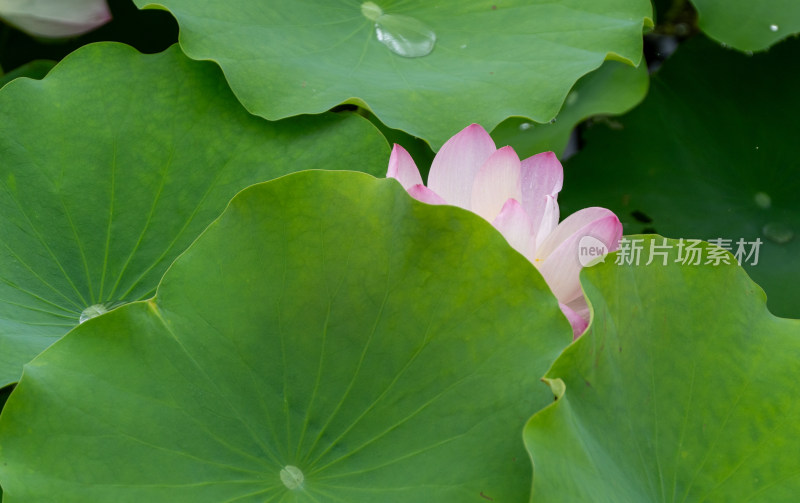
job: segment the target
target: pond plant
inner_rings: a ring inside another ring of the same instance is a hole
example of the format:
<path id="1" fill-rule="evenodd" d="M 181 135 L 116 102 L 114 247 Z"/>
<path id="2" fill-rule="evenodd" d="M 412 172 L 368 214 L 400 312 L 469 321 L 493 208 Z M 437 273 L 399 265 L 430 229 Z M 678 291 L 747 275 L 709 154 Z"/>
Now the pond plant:
<path id="1" fill-rule="evenodd" d="M 0 485 L 3 502 L 690 502 L 717 501 L 794 502 L 800 492 L 800 197 L 800 152 L 796 138 L 800 4 L 790 0 L 382 1 L 0 0 Z"/>

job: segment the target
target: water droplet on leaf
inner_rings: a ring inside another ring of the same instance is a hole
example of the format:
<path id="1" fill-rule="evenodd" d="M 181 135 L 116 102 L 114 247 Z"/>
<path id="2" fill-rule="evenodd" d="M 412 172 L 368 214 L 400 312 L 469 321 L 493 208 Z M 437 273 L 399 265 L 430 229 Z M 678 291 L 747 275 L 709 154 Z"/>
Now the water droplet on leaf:
<path id="1" fill-rule="evenodd" d="M 568 94 L 568 95 L 565 101 L 566 106 L 571 106 L 575 104 L 577 102 L 578 98 L 578 93 L 577 91 L 573 91 Z"/>
<path id="2" fill-rule="evenodd" d="M 108 302 L 95 304 L 83 310 L 79 318 L 79 324 L 81 324 L 88 320 L 106 313 L 127 303 L 124 301 L 118 301 L 116 302 Z"/>
<path id="3" fill-rule="evenodd" d="M 375 23 L 375 27 L 377 38 L 394 53 L 404 57 L 412 58 L 426 56 L 432 52 L 436 41 L 436 35 L 431 29 L 416 19 L 408 16 L 384 14 Z"/>
<path id="4" fill-rule="evenodd" d="M 373 2 L 366 2 L 361 5 L 361 10 L 362 14 L 368 19 L 372 21 L 376 21 L 383 13 L 382 9 L 377 5 Z"/>
<path id="5" fill-rule="evenodd" d="M 403 15 L 385 14 L 379 6 L 372 2 L 366 2 L 361 5 L 362 14 L 368 19 L 375 22 L 375 32 L 378 40 L 394 53 L 401 56 L 411 58 L 426 56 L 432 52 L 436 41 L 436 34 L 427 26 L 415 18 Z"/>
<path id="6" fill-rule="evenodd" d="M 521 131 L 525 131 L 529 130 L 532 126 L 532 124 L 528 122 L 524 122 L 519 125 L 519 130 Z"/>
<path id="7" fill-rule="evenodd" d="M 774 222 L 773 223 L 769 223 L 763 227 L 762 231 L 765 236 L 772 241 L 778 244 L 785 244 L 792 240 L 794 236 L 794 232 L 786 224 Z"/>
<path id="8" fill-rule="evenodd" d="M 81 312 L 79 319 L 79 324 L 81 324 L 88 320 L 106 313 L 110 310 L 110 306 L 103 304 L 95 304 L 88 307 Z"/>
<path id="9" fill-rule="evenodd" d="M 767 193 L 763 192 L 757 192 L 754 196 L 754 200 L 757 205 L 758 206 L 764 209 L 767 209 L 771 207 L 771 197 Z"/>
<path id="10" fill-rule="evenodd" d="M 280 472 L 280 476 L 281 480 L 286 487 L 291 490 L 299 488 L 304 483 L 304 475 L 300 469 L 291 465 L 286 465 Z"/>
<path id="11" fill-rule="evenodd" d="M 779 28 L 778 25 L 774 24 L 771 24 L 770 26 L 770 30 L 773 32 L 777 32 Z"/>

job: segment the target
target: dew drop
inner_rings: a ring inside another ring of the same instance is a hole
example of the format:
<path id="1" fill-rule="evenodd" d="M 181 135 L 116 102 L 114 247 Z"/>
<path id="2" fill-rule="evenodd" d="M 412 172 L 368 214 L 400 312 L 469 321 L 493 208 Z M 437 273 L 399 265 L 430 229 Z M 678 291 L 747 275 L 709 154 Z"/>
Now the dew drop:
<path id="1" fill-rule="evenodd" d="M 383 15 L 375 23 L 376 34 L 379 41 L 385 45 L 394 53 L 404 57 L 412 58 L 426 56 L 433 51 L 436 39 L 435 33 L 422 23 L 414 18 L 406 16 L 394 15 Z"/>
<path id="2" fill-rule="evenodd" d="M 95 304 L 84 309 L 81 313 L 79 319 L 79 325 L 90 319 L 97 317 L 125 304 L 125 301 L 118 301 L 116 302 L 108 302 Z"/>
<path id="3" fill-rule="evenodd" d="M 779 28 L 778 25 L 774 24 L 771 24 L 770 26 L 770 30 L 773 32 L 777 32 Z"/>
<path id="4" fill-rule="evenodd" d="M 578 98 L 578 93 L 577 91 L 573 91 L 568 94 L 568 95 L 565 101 L 566 106 L 571 106 L 575 104 L 577 102 Z"/>
<path id="5" fill-rule="evenodd" d="M 372 21 L 376 21 L 383 13 L 382 9 L 377 5 L 373 2 L 366 2 L 361 5 L 361 10 L 362 14 L 368 19 Z"/>
<path id="6" fill-rule="evenodd" d="M 280 472 L 280 477 L 282 482 L 288 489 L 293 490 L 301 487 L 304 481 L 304 475 L 300 469 L 292 465 L 286 465 Z"/>
<path id="7" fill-rule="evenodd" d="M 532 124 L 528 122 L 523 122 L 518 126 L 520 131 L 525 131 L 529 130 L 532 126 Z"/>
<path id="8" fill-rule="evenodd" d="M 754 200 L 757 206 L 764 209 L 767 209 L 771 207 L 771 198 L 768 193 L 762 192 L 757 192 L 754 196 Z"/>
<path id="9" fill-rule="evenodd" d="M 403 15 L 385 14 L 379 6 L 372 2 L 366 2 L 361 5 L 362 14 L 368 19 L 374 21 L 377 39 L 386 46 L 389 50 L 398 55 L 409 58 L 422 57 L 429 54 L 433 51 L 436 40 L 436 34 L 427 26 L 415 18 Z"/>
<path id="10" fill-rule="evenodd" d="M 79 324 L 81 324 L 88 320 L 106 313 L 110 310 L 110 307 L 104 304 L 95 304 L 88 307 L 81 312 L 79 319 Z"/>
<path id="11" fill-rule="evenodd" d="M 794 231 L 786 225 L 781 223 L 773 222 L 774 223 L 769 223 L 763 227 L 762 232 L 765 237 L 778 244 L 785 244 L 792 240 L 794 236 Z"/>

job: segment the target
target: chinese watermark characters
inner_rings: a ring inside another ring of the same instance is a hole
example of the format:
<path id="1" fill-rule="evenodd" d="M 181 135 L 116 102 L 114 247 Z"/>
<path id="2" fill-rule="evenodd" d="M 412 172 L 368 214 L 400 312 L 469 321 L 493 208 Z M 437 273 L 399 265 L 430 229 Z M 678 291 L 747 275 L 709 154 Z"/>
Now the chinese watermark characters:
<path id="1" fill-rule="evenodd" d="M 624 237 L 620 240 L 615 265 L 649 265 L 653 263 L 659 263 L 666 266 L 670 260 L 670 253 L 673 249 L 677 249 L 677 257 L 672 262 L 688 265 L 709 265 L 732 264 L 732 259 L 737 262 L 740 266 L 744 263 L 753 266 L 758 264 L 760 247 L 762 243 L 760 237 L 751 242 L 741 238 L 736 241 L 729 239 L 720 238 L 708 240 L 710 246 L 704 247 L 700 246 L 702 241 L 698 239 L 679 239 L 677 243 L 669 243 L 666 238 L 662 238 L 660 245 L 657 239 L 650 240 L 648 245 L 643 244 L 647 241 L 643 238 L 630 238 Z"/>

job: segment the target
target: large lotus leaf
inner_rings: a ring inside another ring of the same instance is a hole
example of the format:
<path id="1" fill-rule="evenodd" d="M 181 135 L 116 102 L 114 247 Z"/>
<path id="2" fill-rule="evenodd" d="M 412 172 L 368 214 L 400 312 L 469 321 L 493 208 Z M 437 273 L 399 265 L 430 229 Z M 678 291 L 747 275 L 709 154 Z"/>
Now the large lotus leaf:
<path id="1" fill-rule="evenodd" d="M 98 303 L 106 306 L 150 297 L 166 268 L 224 208 L 230 198 L 245 186 L 307 167 L 361 169 L 382 174 L 389 156 L 386 142 L 368 121 L 356 116 L 327 115 L 270 123 L 247 113 L 231 94 L 217 67 L 188 59 L 175 47 L 159 55 L 143 55 L 119 43 L 87 46 L 68 57 L 42 81 L 17 79 L 0 90 L 0 369 L 0 385 L 16 381 L 25 363 L 77 324 L 83 310 Z"/>
<path id="2" fill-rule="evenodd" d="M 800 101 L 796 97 L 800 82 L 800 69 L 785 62 L 797 59 L 800 40 L 787 41 L 764 53 L 750 56 L 723 49 L 705 39 L 694 39 L 681 46 L 652 80 L 650 91 L 644 103 L 628 115 L 616 119 L 614 129 L 599 125 L 587 131 L 585 148 L 565 165 L 566 188 L 559 199 L 566 213 L 588 205 L 606 206 L 621 217 L 626 233 L 651 232 L 707 240 L 722 238 L 732 240 L 726 244 L 736 251 L 741 238 L 749 251 L 756 240 L 762 240 L 757 264 L 753 265 L 755 256 L 744 262 L 754 280 L 766 290 L 771 311 L 780 316 L 800 317 L 800 300 L 796 286 L 800 281 L 800 199 L 796 196 L 800 187 L 800 146 L 796 138 L 796 124 L 800 111 Z"/>
<path id="3" fill-rule="evenodd" d="M 582 77 L 571 90 L 555 120 L 551 123 L 539 124 L 520 118 L 511 118 L 504 121 L 493 130 L 491 134 L 497 145 L 511 145 L 522 159 L 545 151 L 554 151 L 559 157 L 563 154 L 575 126 L 587 118 L 597 115 L 615 115 L 625 113 L 645 99 L 649 82 L 647 67 L 643 64 L 635 67 L 616 61 L 607 61 L 598 69 Z"/>
<path id="4" fill-rule="evenodd" d="M 792 502 L 800 491 L 800 393 L 797 382 L 800 353 L 800 321 L 776 318 L 766 310 L 764 292 L 735 264 L 704 264 L 715 247 L 701 245 L 703 265 L 677 264 L 679 240 L 634 236 L 643 250 L 639 264 L 618 265 L 611 259 L 583 273 L 582 283 L 594 313 L 589 331 L 558 358 L 547 375 L 558 400 L 532 418 L 525 429 L 525 441 L 534 462 L 533 501 L 613 503 L 743 501 Z M 647 266 L 651 243 L 660 254 Z"/>
<path id="5" fill-rule="evenodd" d="M 419 42 L 420 34 L 432 29 L 436 39 L 432 52 L 424 57 L 405 58 L 391 51 L 376 36 L 376 23 L 363 14 L 361 1 L 300 0 L 289 2 L 274 2 L 191 0 L 134 0 L 139 7 L 166 8 L 174 14 L 181 27 L 180 42 L 189 57 L 218 62 L 239 100 L 253 113 L 273 120 L 304 113 L 318 113 L 344 102 L 361 104 L 372 110 L 385 125 L 427 139 L 436 150 L 448 138 L 472 122 L 479 122 L 489 131 L 508 116 L 521 116 L 545 123 L 557 114 L 570 88 L 583 75 L 599 67 L 607 56 L 637 64 L 641 60 L 643 23 L 650 23 L 651 7 L 648 0 L 562 0 L 556 3 L 548 0 L 472 1 L 451 0 L 431 2 L 420 0 L 367 2 L 385 14 L 377 19 L 386 40 Z"/>
<path id="6" fill-rule="evenodd" d="M 692 0 L 699 14 L 699 26 L 709 36 L 725 44 L 743 51 L 757 51 L 764 50 L 779 41 L 800 31 L 800 3 L 796 0 Z"/>
<path id="7" fill-rule="evenodd" d="M 377 180 L 364 174 L 309 171 L 245 189 L 165 274 L 154 299 L 130 304 L 80 325 L 28 365 L 0 420 L 0 475 L 8 503 L 47 501 L 148 501 L 448 502 L 461 501 L 524 501 L 530 492 L 531 468 L 520 435 L 529 416 L 553 398 L 538 381 L 572 335 L 541 275 L 484 220 L 458 208 L 428 206 L 411 199 L 394 180 Z"/>

